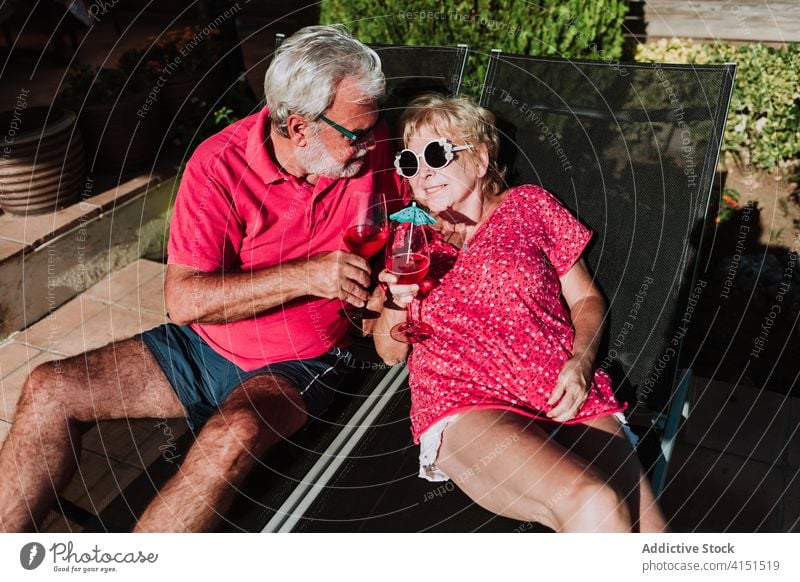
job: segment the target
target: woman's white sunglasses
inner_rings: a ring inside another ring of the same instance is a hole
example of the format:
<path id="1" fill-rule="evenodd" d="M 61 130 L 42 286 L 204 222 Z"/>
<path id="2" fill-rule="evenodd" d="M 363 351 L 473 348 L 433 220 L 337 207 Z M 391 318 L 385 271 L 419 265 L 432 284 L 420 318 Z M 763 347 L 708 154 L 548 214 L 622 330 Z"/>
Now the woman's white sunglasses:
<path id="1" fill-rule="evenodd" d="M 440 138 L 437 140 L 432 140 L 425 146 L 421 155 L 417 155 L 414 151 L 407 149 L 402 150 L 395 156 L 394 165 L 398 174 L 406 178 L 412 178 L 418 174 L 420 167 L 419 160 L 423 159 L 427 166 L 432 169 L 441 169 L 447 166 L 455 157 L 454 153 L 460 151 L 472 148 L 472 145 L 468 145 L 454 146 L 447 138 Z"/>

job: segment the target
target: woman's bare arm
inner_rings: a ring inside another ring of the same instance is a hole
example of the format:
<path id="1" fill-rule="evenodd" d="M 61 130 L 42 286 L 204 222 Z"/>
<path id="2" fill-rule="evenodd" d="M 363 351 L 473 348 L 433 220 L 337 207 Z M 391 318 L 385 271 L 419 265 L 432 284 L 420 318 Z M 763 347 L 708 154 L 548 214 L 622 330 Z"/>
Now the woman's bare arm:
<path id="1" fill-rule="evenodd" d="M 582 258 L 560 278 L 563 295 L 569 308 L 575 334 L 572 357 L 566 362 L 559 375 L 556 386 L 548 402 L 556 406 L 546 414 L 555 420 L 562 422 L 574 418 L 580 408 L 586 401 L 594 372 L 596 357 L 604 326 L 605 302 L 599 290 L 595 284 Z"/>

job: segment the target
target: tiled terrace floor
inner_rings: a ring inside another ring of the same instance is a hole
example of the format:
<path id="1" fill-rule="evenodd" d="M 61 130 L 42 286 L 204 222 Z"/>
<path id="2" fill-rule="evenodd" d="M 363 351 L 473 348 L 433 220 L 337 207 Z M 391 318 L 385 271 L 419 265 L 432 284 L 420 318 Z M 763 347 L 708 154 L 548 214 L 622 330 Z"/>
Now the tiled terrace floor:
<path id="1" fill-rule="evenodd" d="M 693 406 L 671 465 L 671 481 L 662 498 L 663 505 L 670 515 L 675 531 L 787 532 L 800 530 L 800 399 L 784 397 L 780 394 L 698 378 L 690 396 Z"/>
<path id="2" fill-rule="evenodd" d="M 692 396 L 693 408 L 676 451 L 669 484 L 661 500 L 675 531 L 800 531 L 800 400 L 750 388 L 697 379 Z M 39 363 L 79 353 L 134 334 L 166 321 L 163 297 L 164 265 L 141 259 L 110 276 L 58 310 L 0 345 L 0 365 L 2 405 L 0 412 L 0 441 L 6 437 L 22 384 L 29 371 Z M 157 420 L 107 422 L 85 434 L 81 471 L 66 489 L 63 497 L 92 512 L 101 511 L 160 455 L 165 439 L 165 426 Z M 53 513 L 44 528 L 50 531 L 67 531 L 76 527 Z M 178 421 L 169 424 L 169 438 L 179 438 L 186 426 Z"/>

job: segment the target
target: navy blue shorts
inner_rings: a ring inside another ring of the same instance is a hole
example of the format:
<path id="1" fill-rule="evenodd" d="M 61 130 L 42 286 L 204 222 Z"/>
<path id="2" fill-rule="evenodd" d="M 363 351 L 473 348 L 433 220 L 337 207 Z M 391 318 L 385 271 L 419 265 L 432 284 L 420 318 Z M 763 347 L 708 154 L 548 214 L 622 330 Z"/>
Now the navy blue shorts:
<path id="1" fill-rule="evenodd" d="M 247 372 L 217 353 L 191 327 L 172 324 L 164 324 L 139 335 L 155 358 L 186 411 L 188 424 L 193 430 L 198 429 L 218 410 L 230 393 L 247 379 L 260 375 L 279 375 L 289 380 L 298 390 L 306 406 L 309 418 L 316 418 L 326 410 L 332 401 L 339 385 L 352 367 L 353 356 L 349 351 L 334 347 L 327 353 L 312 359 L 287 361 L 273 364 Z"/>

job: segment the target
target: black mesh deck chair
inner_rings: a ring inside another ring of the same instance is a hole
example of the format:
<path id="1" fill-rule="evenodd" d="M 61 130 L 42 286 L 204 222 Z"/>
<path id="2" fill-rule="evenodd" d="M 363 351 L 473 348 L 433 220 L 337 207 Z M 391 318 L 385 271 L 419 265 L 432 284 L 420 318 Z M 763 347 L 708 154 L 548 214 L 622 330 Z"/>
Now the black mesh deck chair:
<path id="1" fill-rule="evenodd" d="M 451 47 L 390 45 L 371 45 L 381 58 L 382 68 L 386 78 L 386 96 L 382 106 L 390 122 L 396 120 L 407 104 L 415 97 L 426 92 L 437 92 L 456 96 L 460 90 L 469 52 L 466 45 Z"/>
<path id="2" fill-rule="evenodd" d="M 289 531 L 298 528 L 298 523 L 312 523 L 301 518 L 313 502 L 321 502 L 317 495 L 331 485 L 334 491 L 342 490 L 330 482 L 338 480 L 353 459 L 367 460 L 359 449 L 372 441 L 377 426 L 386 426 L 385 443 L 399 443 L 400 450 L 406 451 L 405 441 L 408 437 L 407 375 L 404 366 L 388 368 L 376 356 L 370 340 L 360 340 L 353 349 L 361 359 L 360 372 L 344 390 L 350 394 L 338 399 L 321 420 L 311 424 L 284 446 L 278 448 L 267 458 L 264 466 L 253 475 L 229 516 L 230 530 L 243 529 L 249 531 Z M 460 91 L 469 52 L 467 45 L 451 47 L 383 45 L 372 44 L 372 48 L 379 54 L 386 79 L 386 96 L 380 106 L 391 127 L 410 101 L 420 94 L 433 91 L 456 96 Z M 352 489 L 345 487 L 350 494 L 336 510 L 341 515 L 325 520 L 331 531 L 351 531 L 361 521 L 358 515 L 371 512 L 371 505 L 361 510 L 348 505 L 359 496 L 359 485 Z M 367 471 L 380 479 L 397 469 L 391 466 L 398 458 L 381 453 L 369 456 Z M 364 499 L 370 504 L 377 490 L 373 489 Z M 419 526 L 412 522 L 405 529 L 413 532 Z M 342 530 L 341 519 L 349 523 Z M 374 522 L 378 529 L 385 527 Z"/>
<path id="3" fill-rule="evenodd" d="M 629 402 L 631 412 L 655 412 L 660 444 L 650 475 L 657 493 L 661 491 L 691 376 L 690 369 L 678 368 L 682 340 L 692 322 L 693 306 L 706 285 L 694 275 L 734 79 L 735 65 L 704 66 L 631 63 L 619 64 L 504 55 L 495 50 L 491 57 L 480 103 L 497 114 L 511 183 L 536 183 L 556 194 L 595 234 L 586 259 L 609 304 L 605 336 L 599 356 L 599 365 L 612 374 L 618 394 Z"/>
<path id="4" fill-rule="evenodd" d="M 505 55 L 493 52 L 482 94 L 482 104 L 497 114 L 511 184 L 537 183 L 556 194 L 595 234 L 586 259 L 609 303 L 606 331 L 598 362 L 614 379 L 620 398 L 628 402 L 630 411 L 651 412 L 659 447 L 650 471 L 656 491 L 661 490 L 690 374 L 678 368 L 681 340 L 691 322 L 693 302 L 704 287 L 694 274 L 736 66 L 684 66 L 649 64 L 615 64 Z M 543 528 L 494 516 L 474 504 L 450 483 L 429 483 L 416 477 L 418 448 L 412 444 L 408 424 L 409 399 L 402 369 L 394 368 L 365 401 L 373 406 L 350 422 L 346 458 L 336 451 L 303 479 L 282 504 L 263 516 L 271 517 L 262 531 L 536 531 Z"/>

